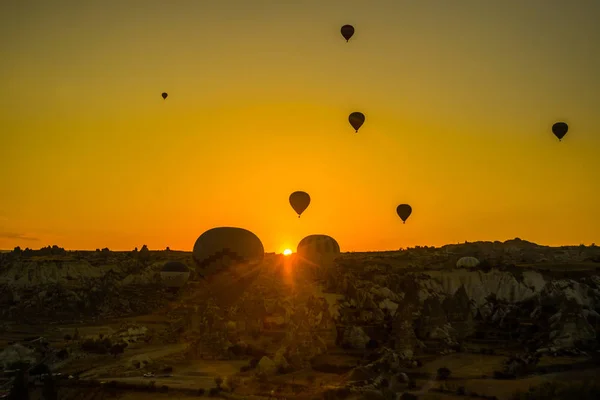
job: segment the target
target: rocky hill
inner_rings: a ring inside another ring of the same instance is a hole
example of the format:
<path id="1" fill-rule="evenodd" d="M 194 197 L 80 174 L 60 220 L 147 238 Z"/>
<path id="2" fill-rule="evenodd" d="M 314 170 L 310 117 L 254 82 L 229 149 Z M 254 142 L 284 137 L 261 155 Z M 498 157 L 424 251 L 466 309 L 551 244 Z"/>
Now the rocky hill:
<path id="1" fill-rule="evenodd" d="M 161 284 L 159 270 L 166 260 L 181 260 L 193 269 L 190 254 L 178 252 L 154 252 L 141 258 L 138 252 L 68 252 L 64 254 L 39 256 L 9 253 L 0 255 L 1 317 L 4 321 L 41 321 L 41 316 L 54 319 L 104 318 L 156 312 L 167 307 L 179 332 L 203 329 L 209 318 L 216 326 L 213 333 L 229 323 L 243 334 L 271 329 L 286 331 L 322 331 L 320 341 L 347 347 L 364 348 L 371 341 L 386 343 L 407 354 L 427 348 L 451 351 L 468 337 L 485 344 L 516 340 L 524 346 L 550 352 L 592 349 L 595 345 L 600 319 L 600 248 L 577 246 L 552 248 L 517 239 L 505 242 L 477 242 L 433 248 L 421 247 L 392 252 L 342 254 L 333 265 L 311 268 L 289 258 L 271 255 L 251 275 L 246 271 L 207 279 L 194 275 L 189 285 L 177 294 L 169 294 Z M 462 256 L 475 256 L 482 262 L 477 268 L 455 268 L 456 261 Z M 212 300 L 216 307 L 206 306 Z"/>

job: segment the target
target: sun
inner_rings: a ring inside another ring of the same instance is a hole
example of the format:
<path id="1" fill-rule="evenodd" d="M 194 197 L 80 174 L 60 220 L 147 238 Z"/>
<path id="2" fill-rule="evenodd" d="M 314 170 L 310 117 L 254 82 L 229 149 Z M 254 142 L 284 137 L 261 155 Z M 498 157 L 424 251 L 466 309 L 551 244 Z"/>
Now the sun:
<path id="1" fill-rule="evenodd" d="M 288 256 L 292 254 L 292 250 L 290 249 L 286 249 L 283 251 L 283 255 L 286 256 Z"/>

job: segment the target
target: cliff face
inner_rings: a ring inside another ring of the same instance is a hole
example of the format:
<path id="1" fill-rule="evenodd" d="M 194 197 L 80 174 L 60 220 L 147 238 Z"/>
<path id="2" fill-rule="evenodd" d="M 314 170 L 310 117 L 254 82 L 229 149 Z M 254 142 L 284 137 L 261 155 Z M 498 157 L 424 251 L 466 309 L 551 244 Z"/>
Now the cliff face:
<path id="1" fill-rule="evenodd" d="M 401 326 L 404 333 L 409 320 L 420 341 L 437 341 L 451 347 L 466 339 L 478 336 L 482 338 L 485 331 L 492 331 L 498 340 L 511 337 L 523 344 L 545 351 L 553 351 L 591 348 L 595 346 L 600 318 L 600 279 L 593 270 L 585 275 L 577 277 L 556 279 L 550 274 L 534 270 L 514 269 L 492 269 L 488 271 L 459 269 L 401 273 L 390 275 L 386 283 L 390 287 L 383 287 L 377 283 L 377 273 L 370 274 L 373 279 L 355 279 L 347 289 L 340 288 L 344 294 L 337 323 L 347 325 L 384 325 L 382 313 L 371 312 L 369 321 L 356 318 L 355 307 L 371 309 L 374 302 L 382 310 L 393 308 L 398 317 L 398 310 L 415 309 L 413 318 L 403 315 L 404 323 L 396 322 L 397 327 Z M 346 277 L 340 281 L 353 279 Z"/>
<path id="2" fill-rule="evenodd" d="M 102 277 L 112 266 L 94 267 L 88 262 L 83 260 L 79 261 L 38 261 L 24 260 L 10 263 L 3 269 L 0 275 L 0 284 L 8 285 L 17 288 L 21 288 L 42 286 L 47 284 L 76 285 L 90 279 L 96 279 Z"/>
<path id="3" fill-rule="evenodd" d="M 15 320 L 29 319 L 33 321 L 43 318 L 76 318 L 88 315 L 121 316 L 136 312 L 149 311 L 164 301 L 159 297 L 162 292 L 159 273 L 162 263 L 157 263 L 143 266 L 126 258 L 109 260 L 105 263 L 94 265 L 94 260 L 78 259 L 74 257 L 40 257 L 31 259 L 18 258 L 2 263 L 0 270 L 0 316 L 7 320 Z"/>

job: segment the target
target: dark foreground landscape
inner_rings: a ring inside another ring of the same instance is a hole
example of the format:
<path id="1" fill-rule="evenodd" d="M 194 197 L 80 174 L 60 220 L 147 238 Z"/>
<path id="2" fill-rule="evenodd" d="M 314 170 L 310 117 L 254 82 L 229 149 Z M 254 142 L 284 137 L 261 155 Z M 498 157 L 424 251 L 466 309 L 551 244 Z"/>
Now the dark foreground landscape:
<path id="1" fill-rule="evenodd" d="M 545 247 L 517 239 L 505 242 L 479 242 L 433 248 L 414 248 L 395 252 L 347 253 L 317 265 L 295 256 L 267 254 L 260 266 L 234 266 L 207 276 L 194 265 L 191 253 L 170 251 L 112 252 L 108 250 L 67 252 L 57 246 L 36 251 L 15 251 L 0 254 L 0 362 L 4 370 L 1 385 L 6 394 L 21 371 L 27 370 L 31 400 L 48 398 L 53 390 L 60 400 L 139 399 L 172 399 L 197 397 L 319 399 L 441 399 L 586 398 L 579 390 L 594 398 L 591 387 L 580 387 L 600 374 L 600 248 L 595 246 Z M 188 282 L 179 289 L 166 287 L 159 273 L 167 261 L 180 261 L 192 270 Z M 462 257 L 477 257 L 479 265 L 456 267 Z M 541 396 L 541 390 L 564 392 L 562 397 Z"/>

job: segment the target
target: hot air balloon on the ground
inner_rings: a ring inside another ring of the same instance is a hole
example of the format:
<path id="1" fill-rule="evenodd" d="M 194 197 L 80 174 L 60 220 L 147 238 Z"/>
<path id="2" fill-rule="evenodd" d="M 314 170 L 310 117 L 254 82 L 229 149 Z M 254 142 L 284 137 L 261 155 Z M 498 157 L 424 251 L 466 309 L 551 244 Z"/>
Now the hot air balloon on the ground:
<path id="1" fill-rule="evenodd" d="M 264 248 L 262 243 L 258 237 L 253 233 L 245 229 L 233 227 L 217 227 L 206 231 L 196 240 L 193 250 L 193 259 L 197 266 L 202 269 L 207 269 L 211 272 L 214 270 L 242 264 L 249 265 L 257 264 L 261 262 L 264 256 Z"/>
<path id="2" fill-rule="evenodd" d="M 261 263 L 264 257 L 264 248 L 259 238 L 253 233 L 245 229 L 233 227 L 217 227 L 206 231 L 196 240 L 193 250 L 192 256 L 200 274 L 207 282 L 206 290 L 209 295 L 214 298 L 219 307 L 226 308 L 236 303 L 246 290 L 259 275 L 261 270 Z"/>
<path id="3" fill-rule="evenodd" d="M 354 27 L 351 25 L 345 25 L 341 27 L 341 32 L 342 36 L 346 39 L 347 43 L 352 36 L 353 36 L 354 32 Z"/>
<path id="4" fill-rule="evenodd" d="M 300 218 L 301 214 L 306 210 L 309 205 L 311 200 L 309 194 L 305 192 L 301 191 L 294 191 L 289 197 L 289 202 L 293 209 L 298 214 L 298 218 Z"/>
<path id="5" fill-rule="evenodd" d="M 163 267 L 160 272 L 161 279 L 167 287 L 172 288 L 179 288 L 185 285 L 188 280 L 190 275 L 190 271 L 186 265 L 180 262 L 174 261 L 165 263 Z"/>
<path id="6" fill-rule="evenodd" d="M 297 247 L 297 254 L 302 257 L 311 260 L 317 259 L 325 255 L 336 255 L 340 254 L 340 247 L 335 239 L 327 235 L 318 234 L 316 235 L 311 235 L 307 236 L 300 241 Z"/>
<path id="7" fill-rule="evenodd" d="M 359 132 L 358 131 L 365 121 L 365 115 L 360 112 L 354 112 L 350 114 L 348 120 L 351 125 L 355 130 L 357 134 Z"/>
<path id="8" fill-rule="evenodd" d="M 317 277 L 324 277 L 323 274 L 327 268 L 333 265 L 335 260 L 340 254 L 340 247 L 335 239 L 327 235 L 319 234 L 307 236 L 300 241 L 297 247 L 297 265 L 301 265 L 305 268 L 309 268 L 313 270 Z"/>
<path id="9" fill-rule="evenodd" d="M 561 141 L 568 131 L 568 124 L 564 122 L 558 122 L 554 124 L 553 123 L 552 130 L 553 134 Z"/>
<path id="10" fill-rule="evenodd" d="M 162 95 L 161 95 L 164 100 L 168 97 L 168 94 L 165 92 L 163 92 Z"/>
<path id="11" fill-rule="evenodd" d="M 477 258 L 473 257 L 462 257 L 457 261 L 456 266 L 456 267 L 461 268 L 471 268 L 476 267 L 478 266 L 480 262 Z"/>
<path id="12" fill-rule="evenodd" d="M 406 204 L 401 204 L 397 207 L 396 211 L 399 217 L 402 219 L 403 223 L 405 223 L 407 219 L 408 219 L 412 212 L 412 208 L 410 205 Z"/>

